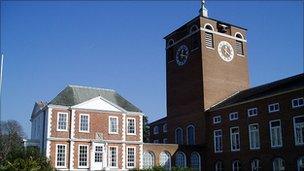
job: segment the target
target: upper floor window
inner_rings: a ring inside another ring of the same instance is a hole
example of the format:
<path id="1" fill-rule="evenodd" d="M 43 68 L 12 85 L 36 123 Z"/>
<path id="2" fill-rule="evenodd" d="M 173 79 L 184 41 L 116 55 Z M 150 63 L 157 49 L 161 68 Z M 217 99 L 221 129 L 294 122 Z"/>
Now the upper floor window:
<path id="1" fill-rule="evenodd" d="M 256 116 L 258 113 L 258 109 L 256 108 L 251 108 L 247 110 L 248 117 Z"/>
<path id="2" fill-rule="evenodd" d="M 222 152 L 223 148 L 222 143 L 222 131 L 221 129 L 219 130 L 214 130 L 214 151 L 215 153 Z"/>
<path id="3" fill-rule="evenodd" d="M 117 134 L 118 132 L 118 117 L 114 116 L 110 116 L 109 119 L 109 133 L 112 134 Z"/>
<path id="4" fill-rule="evenodd" d="M 136 130 L 135 123 L 136 123 L 135 118 L 128 118 L 127 121 L 127 133 L 130 134 L 136 134 Z"/>
<path id="5" fill-rule="evenodd" d="M 239 40 L 236 40 L 236 51 L 238 55 L 244 55 L 243 44 L 243 42 Z M 236 33 L 235 36 L 236 37 L 240 39 L 244 39 L 242 34 L 240 33 Z"/>
<path id="6" fill-rule="evenodd" d="M 66 145 L 62 144 L 57 144 L 56 149 L 57 147 L 56 160 L 56 168 L 65 168 L 66 166 Z"/>
<path id="7" fill-rule="evenodd" d="M 224 169 L 223 170 L 223 165 L 222 161 L 217 161 L 215 164 L 215 171 L 223 171 Z"/>
<path id="8" fill-rule="evenodd" d="M 231 113 L 229 115 L 229 120 L 231 121 L 239 119 L 238 118 L 238 113 L 236 112 Z"/>
<path id="9" fill-rule="evenodd" d="M 175 143 L 178 144 L 183 144 L 183 130 L 181 128 L 177 128 L 175 131 Z"/>
<path id="10" fill-rule="evenodd" d="M 186 157 L 184 153 L 182 152 L 177 152 L 176 158 L 175 165 L 180 168 L 185 168 L 186 166 Z"/>
<path id="11" fill-rule="evenodd" d="M 89 132 L 89 115 L 87 114 L 80 114 L 80 123 L 79 121 L 80 125 L 80 130 L 78 131 L 83 132 Z"/>
<path id="12" fill-rule="evenodd" d="M 248 126 L 249 130 L 249 137 L 250 149 L 259 149 L 260 147 L 260 142 L 259 129 L 259 125 L 257 124 L 251 124 Z"/>
<path id="13" fill-rule="evenodd" d="M 214 31 L 214 29 L 212 25 L 208 23 L 207 22 L 204 26 L 205 29 L 209 30 Z"/>
<path id="14" fill-rule="evenodd" d="M 275 148 L 276 147 L 282 147 L 283 143 L 282 145 L 282 138 L 281 121 L 279 120 L 273 120 L 275 121 L 270 121 L 270 133 L 271 143 L 271 147 Z"/>
<path id="15" fill-rule="evenodd" d="M 269 105 L 268 104 L 268 109 L 269 113 L 271 113 L 279 111 L 279 103 L 274 103 Z"/>
<path id="16" fill-rule="evenodd" d="M 193 25 L 190 29 L 190 34 L 193 33 L 198 30 L 198 26 L 197 25 Z"/>
<path id="17" fill-rule="evenodd" d="M 67 115 L 69 114 L 65 113 L 58 113 L 57 116 L 57 130 L 60 131 L 66 131 L 67 129 L 67 124 L 68 126 L 67 121 Z"/>
<path id="18" fill-rule="evenodd" d="M 164 144 L 167 144 L 168 141 L 167 138 L 164 138 L 163 141 Z"/>
<path id="19" fill-rule="evenodd" d="M 159 143 L 159 140 L 154 140 L 153 143 Z"/>
<path id="20" fill-rule="evenodd" d="M 159 132 L 159 127 L 158 126 L 154 126 L 153 131 L 154 134 L 158 134 Z"/>
<path id="21" fill-rule="evenodd" d="M 214 48 L 213 35 L 212 33 L 206 32 L 205 33 L 205 43 L 207 48 Z"/>
<path id="22" fill-rule="evenodd" d="M 273 171 L 282 171 L 286 170 L 285 167 L 285 161 L 281 158 L 275 158 L 273 161 Z"/>
<path id="23" fill-rule="evenodd" d="M 213 124 L 216 124 L 221 123 L 221 116 L 219 114 L 218 116 L 214 116 L 213 119 Z"/>
<path id="24" fill-rule="evenodd" d="M 174 40 L 172 39 L 170 39 L 167 44 L 167 48 L 168 47 L 174 44 Z"/>
<path id="25" fill-rule="evenodd" d="M 239 127 L 231 127 L 230 130 L 230 135 L 231 147 L 231 151 L 239 151 L 240 149 L 240 136 Z"/>
<path id="26" fill-rule="evenodd" d="M 166 133 L 167 131 L 167 124 L 164 124 L 163 127 L 163 132 Z"/>
<path id="27" fill-rule="evenodd" d="M 301 98 L 293 99 L 292 102 L 292 108 L 295 108 L 304 106 L 304 99 L 302 96 Z"/>
<path id="28" fill-rule="evenodd" d="M 241 169 L 241 164 L 239 160 L 235 160 L 237 161 L 233 161 L 232 166 L 232 171 L 240 171 Z"/>
<path id="29" fill-rule="evenodd" d="M 251 171 L 260 171 L 261 170 L 260 161 L 261 160 L 255 159 L 251 161 Z"/>
<path id="30" fill-rule="evenodd" d="M 302 116 L 298 116 L 293 118 L 294 126 L 294 133 L 295 141 L 295 145 L 304 145 L 304 115 L 300 115 Z"/>
<path id="31" fill-rule="evenodd" d="M 195 145 L 195 127 L 193 125 L 189 125 L 187 128 L 187 141 L 188 145 Z"/>

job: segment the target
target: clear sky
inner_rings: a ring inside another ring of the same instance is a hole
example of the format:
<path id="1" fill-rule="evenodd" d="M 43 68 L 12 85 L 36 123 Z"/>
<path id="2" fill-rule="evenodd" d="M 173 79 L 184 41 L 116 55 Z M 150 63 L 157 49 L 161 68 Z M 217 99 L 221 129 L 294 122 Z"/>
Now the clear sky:
<path id="1" fill-rule="evenodd" d="M 186 22 L 198 15 L 200 1 L 95 1 L 85 2 L 77 1 L 63 2 L 55 1 L 43 2 L 31 1 L 27 2 L 17 1 L 9 2 L 1 2 L 1 51 L 5 54 L 4 77 L 3 81 L 2 120 L 14 119 L 20 122 L 30 137 L 30 117 L 35 101 L 42 100 L 49 101 L 53 98 L 68 84 L 73 84 L 114 89 L 141 109 L 149 117 L 149 121 L 153 121 L 166 115 L 165 50 L 165 44 L 163 37 Z M 248 32 L 249 69 L 251 86 L 255 86 L 287 77 L 303 72 L 303 1 L 206 1 L 210 17 L 247 28 Z"/>

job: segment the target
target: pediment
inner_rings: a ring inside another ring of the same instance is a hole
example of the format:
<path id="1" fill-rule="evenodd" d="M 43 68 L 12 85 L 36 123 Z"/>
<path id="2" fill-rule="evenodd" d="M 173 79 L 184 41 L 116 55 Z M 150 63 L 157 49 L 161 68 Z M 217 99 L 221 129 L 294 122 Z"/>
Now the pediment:
<path id="1" fill-rule="evenodd" d="M 99 96 L 98 97 L 91 99 L 82 103 L 78 104 L 74 106 L 71 107 L 74 108 L 85 109 L 92 110 L 98 110 L 109 111 L 113 111 L 117 112 L 122 111 L 119 108 L 112 104 L 108 101 Z"/>

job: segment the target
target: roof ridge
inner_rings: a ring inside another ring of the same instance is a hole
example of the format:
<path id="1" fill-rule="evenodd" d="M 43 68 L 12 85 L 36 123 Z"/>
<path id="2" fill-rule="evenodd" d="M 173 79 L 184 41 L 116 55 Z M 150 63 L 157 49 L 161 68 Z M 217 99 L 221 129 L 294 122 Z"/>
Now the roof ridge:
<path id="1" fill-rule="evenodd" d="M 256 87 L 252 87 L 241 91 L 239 92 L 245 92 L 243 91 L 255 89 L 261 87 L 265 87 L 279 82 L 286 81 L 294 79 L 298 77 L 304 76 L 304 74 L 302 73 L 299 74 L 285 78 L 284 78 L 277 80 L 267 83 L 255 86 Z"/>
<path id="2" fill-rule="evenodd" d="M 77 85 L 73 85 L 69 84 L 68 87 L 75 88 L 80 88 L 89 89 L 102 90 L 116 92 L 114 89 L 103 88 L 95 87 L 85 86 Z"/>

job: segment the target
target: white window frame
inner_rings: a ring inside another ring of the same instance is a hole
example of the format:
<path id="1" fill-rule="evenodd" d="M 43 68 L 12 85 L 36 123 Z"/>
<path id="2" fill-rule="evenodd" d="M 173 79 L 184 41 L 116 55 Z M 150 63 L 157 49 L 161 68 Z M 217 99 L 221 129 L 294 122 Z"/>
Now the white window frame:
<path id="1" fill-rule="evenodd" d="M 163 167 L 167 170 L 171 170 L 171 157 L 170 153 L 166 152 L 167 151 L 162 151 L 159 155 L 159 165 Z M 164 155 L 167 159 L 168 157 L 168 159 L 165 164 L 164 161 L 161 161 L 164 159 Z"/>
<path id="2" fill-rule="evenodd" d="M 223 145 L 222 140 L 223 136 L 222 131 L 221 129 L 216 129 L 218 130 L 214 130 L 213 136 L 214 150 L 215 153 L 219 153 L 223 152 Z M 222 150 L 217 150 L 217 143 L 216 142 L 217 138 L 220 138 L 220 142 L 221 146 L 220 149 Z M 220 136 L 216 135 L 216 132 L 220 132 L 221 133 Z"/>
<path id="3" fill-rule="evenodd" d="M 261 170 L 261 163 L 259 159 L 253 159 L 250 163 L 251 171 L 257 171 Z"/>
<path id="4" fill-rule="evenodd" d="M 248 117 L 251 117 L 259 115 L 258 114 L 258 109 L 256 106 L 255 108 L 251 108 L 247 110 L 247 113 Z M 249 113 L 252 111 L 254 111 L 252 112 L 256 111 L 256 113 L 252 114 Z"/>
<path id="5" fill-rule="evenodd" d="M 271 113 L 277 112 L 280 111 L 280 107 L 279 103 L 271 103 L 273 104 L 269 104 L 268 107 L 268 112 Z M 278 108 L 278 109 L 271 110 L 271 106 L 276 106 L 277 104 Z"/>
<path id="6" fill-rule="evenodd" d="M 166 133 L 167 131 L 167 123 L 165 123 L 162 128 L 163 128 L 163 132 Z"/>
<path id="7" fill-rule="evenodd" d="M 175 143 L 181 145 L 185 144 L 184 143 L 184 136 L 183 133 L 184 135 L 183 130 L 181 127 L 177 127 L 175 130 Z M 181 130 L 181 143 L 180 144 L 176 141 L 178 140 L 177 133 L 178 130 Z"/>
<path id="8" fill-rule="evenodd" d="M 159 126 L 157 125 L 158 126 L 154 126 L 153 129 L 153 134 L 155 135 L 159 134 Z"/>
<path id="9" fill-rule="evenodd" d="M 127 118 L 127 135 L 136 135 L 136 118 L 128 117 Z M 134 124 L 134 133 L 130 133 L 129 130 L 129 124 L 130 120 L 133 120 Z"/>
<path id="10" fill-rule="evenodd" d="M 191 153 L 190 158 L 190 168 L 194 169 L 192 170 L 195 171 L 201 171 L 201 158 L 199 153 L 195 151 Z M 196 155 L 198 158 L 198 169 L 194 168 L 193 167 L 193 159 L 192 161 L 193 158 L 192 157 Z"/>
<path id="11" fill-rule="evenodd" d="M 239 118 L 238 112 L 233 112 L 229 114 L 229 120 L 232 121 L 240 119 Z"/>
<path id="12" fill-rule="evenodd" d="M 249 143 L 249 146 L 251 150 L 256 150 L 260 149 L 260 139 L 259 124 L 257 123 L 252 123 L 254 124 L 249 124 L 248 127 Z M 258 136 L 258 139 L 254 141 L 259 145 L 257 147 L 253 147 L 252 145 L 256 145 L 251 138 L 251 134 L 255 134 L 256 132 Z M 257 130 L 253 130 L 249 129 L 252 127 L 251 126 L 257 126 Z"/>
<path id="13" fill-rule="evenodd" d="M 302 137 L 302 142 L 299 143 L 297 140 L 296 124 L 295 126 L 296 123 L 295 122 L 296 118 L 299 118 L 304 117 L 304 115 L 301 115 L 293 117 L 293 122 L 294 134 L 294 138 L 295 144 L 296 146 L 300 146 L 304 145 L 304 137 Z"/>
<path id="14" fill-rule="evenodd" d="M 222 119 L 221 115 L 216 115 L 218 116 L 214 116 L 213 119 L 213 124 L 217 124 L 221 123 Z"/>
<path id="15" fill-rule="evenodd" d="M 57 115 L 57 131 L 68 131 L 68 123 L 69 125 L 68 120 L 68 113 L 64 112 L 58 112 Z M 66 124 L 66 129 L 62 129 L 58 127 L 60 126 L 59 123 L 59 116 L 61 115 L 65 115 L 66 117 L 66 122 L 65 120 Z"/>
<path id="16" fill-rule="evenodd" d="M 275 169 L 275 161 L 279 160 L 278 161 L 280 162 L 279 165 L 282 164 L 285 171 L 286 169 L 286 168 L 285 164 L 286 166 L 285 161 L 284 159 L 280 157 L 277 157 L 273 159 L 272 164 L 272 170 L 274 171 L 278 171 L 276 170 Z"/>
<path id="17" fill-rule="evenodd" d="M 143 154 L 143 169 L 150 169 L 154 167 L 155 163 L 155 156 L 153 152 L 151 151 L 145 151 Z"/>
<path id="18" fill-rule="evenodd" d="M 118 168 L 118 147 L 116 146 L 108 146 L 109 151 L 108 149 L 109 156 L 108 160 L 110 161 L 108 162 L 109 164 L 109 168 Z M 116 162 L 116 166 L 112 166 L 112 160 L 111 162 L 112 157 L 111 154 L 112 156 L 111 152 L 111 148 L 115 148 L 116 150 L 116 154 L 115 158 Z"/>
<path id="19" fill-rule="evenodd" d="M 88 114 L 80 114 L 79 117 L 79 132 L 88 133 L 90 132 L 90 115 Z M 88 116 L 88 130 L 81 130 L 81 116 Z"/>
<path id="20" fill-rule="evenodd" d="M 232 171 L 240 171 L 241 169 L 241 162 L 238 160 L 234 160 L 232 163 Z"/>
<path id="21" fill-rule="evenodd" d="M 269 131 L 270 138 L 271 142 L 270 140 L 271 148 L 279 148 L 283 147 L 283 142 L 282 127 L 281 120 L 279 119 L 275 120 L 273 120 L 269 121 L 269 129 L 270 133 Z M 281 144 L 279 145 L 273 145 L 273 140 L 272 136 L 271 131 L 272 130 L 271 123 L 279 121 L 280 123 L 280 138 Z"/>
<path id="22" fill-rule="evenodd" d="M 192 124 L 191 124 L 186 127 L 187 137 L 187 144 L 190 145 L 196 145 L 196 139 L 195 132 L 196 134 L 195 126 Z M 189 133 L 188 128 L 189 128 L 192 127 L 193 129 L 193 144 L 189 144 Z"/>
<path id="23" fill-rule="evenodd" d="M 89 145 L 81 144 L 79 144 L 78 147 L 78 168 L 89 168 L 89 161 L 90 163 L 89 156 Z M 87 158 L 86 156 L 87 160 L 86 163 L 88 164 L 85 166 L 80 166 L 80 147 L 83 146 L 87 148 L 87 153 L 86 154 Z"/>
<path id="24" fill-rule="evenodd" d="M 304 105 L 304 98 L 302 97 L 298 98 L 292 99 L 291 104 L 292 102 L 292 108 L 296 108 L 303 107 Z M 298 101 L 298 105 L 294 105 L 294 101 Z M 303 104 L 299 104 L 300 99 L 301 100 L 303 101 Z"/>
<path id="25" fill-rule="evenodd" d="M 128 146 L 126 152 L 126 166 L 128 169 L 131 168 L 136 168 L 136 147 L 132 146 Z M 129 166 L 129 164 L 132 163 L 128 161 L 129 157 L 129 153 L 128 155 L 129 149 L 133 149 L 134 151 L 134 166 Z"/>
<path id="26" fill-rule="evenodd" d="M 297 160 L 297 171 L 302 171 L 300 170 L 304 168 L 304 157 L 304 156 L 300 156 Z M 300 169 L 301 165 L 299 164 L 302 164 L 303 167 L 301 168 Z M 303 164 L 302 162 L 301 160 L 303 160 Z M 300 162 L 301 162 L 302 163 L 300 163 Z"/>
<path id="27" fill-rule="evenodd" d="M 66 161 L 67 157 L 67 145 L 65 144 L 56 144 L 56 148 L 55 157 L 56 155 L 55 160 L 55 167 L 58 168 L 66 168 L 67 166 L 67 159 Z M 64 146 L 65 150 L 65 154 L 63 155 L 65 155 L 64 160 L 64 166 L 59 166 L 57 165 L 58 157 L 57 159 L 58 155 L 57 157 L 58 153 L 58 146 Z"/>
<path id="28" fill-rule="evenodd" d="M 224 167 L 223 169 L 223 162 L 221 161 L 216 161 L 214 167 L 215 167 L 215 171 L 223 171 Z"/>
<path id="29" fill-rule="evenodd" d="M 178 167 L 184 168 L 187 167 L 187 161 L 185 153 L 181 151 L 178 151 L 176 155 L 175 162 L 175 166 Z M 178 161 L 178 159 L 181 159 L 177 157 L 180 155 L 182 156 L 184 161 Z M 181 162 L 182 165 L 180 166 L 177 165 L 178 162 Z"/>
<path id="30" fill-rule="evenodd" d="M 232 148 L 230 148 L 232 152 L 239 151 L 240 151 L 241 145 L 240 129 L 238 126 L 237 126 L 233 127 L 230 127 L 230 147 Z M 233 149 L 232 136 L 232 129 L 233 129 L 236 128 L 238 129 L 238 133 L 234 133 L 234 134 L 238 134 L 238 140 L 239 148 L 237 149 Z"/>
<path id="31" fill-rule="evenodd" d="M 108 122 L 108 133 L 111 134 L 118 134 L 119 130 L 119 120 L 117 116 L 109 116 L 108 119 L 109 117 Z M 111 124 L 111 119 L 116 119 L 116 132 L 112 131 L 111 128 L 112 127 Z"/>
<path id="32" fill-rule="evenodd" d="M 167 138 L 163 138 L 163 143 L 166 144 L 167 144 L 168 141 Z"/>

